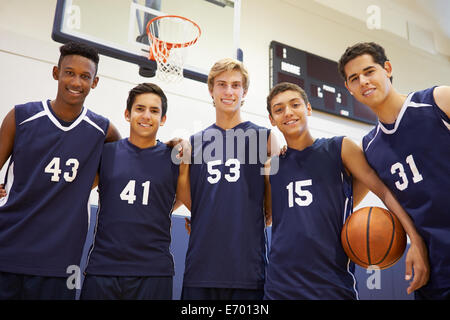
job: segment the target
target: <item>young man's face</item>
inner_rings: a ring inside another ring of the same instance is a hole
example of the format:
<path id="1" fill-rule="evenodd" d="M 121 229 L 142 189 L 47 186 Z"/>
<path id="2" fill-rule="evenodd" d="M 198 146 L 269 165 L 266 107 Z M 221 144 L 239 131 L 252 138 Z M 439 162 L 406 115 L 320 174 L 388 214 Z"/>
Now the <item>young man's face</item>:
<path id="1" fill-rule="evenodd" d="M 345 85 L 352 95 L 360 102 L 370 107 L 374 107 L 383 102 L 387 95 L 389 94 L 391 86 L 390 78 L 392 74 L 392 68 L 390 62 L 386 61 L 384 67 L 374 61 L 372 56 L 368 54 L 364 54 L 351 60 L 345 65 L 344 69 L 346 76 L 346 80 Z"/>
<path id="2" fill-rule="evenodd" d="M 162 116 L 162 103 L 161 99 L 157 94 L 151 93 L 145 93 L 136 96 L 130 112 L 126 109 L 125 114 L 126 119 L 130 122 L 130 138 L 149 139 L 155 139 L 159 127 L 165 123 L 166 115 Z"/>
<path id="3" fill-rule="evenodd" d="M 212 91 L 210 93 L 212 97 L 217 111 L 228 112 L 233 112 L 237 110 L 241 107 L 242 100 L 245 96 L 246 92 L 243 87 L 243 77 L 241 72 L 236 70 L 232 70 L 230 71 L 226 71 L 220 74 L 215 77 Z"/>
<path id="4" fill-rule="evenodd" d="M 61 60 L 60 65 L 53 68 L 53 78 L 58 81 L 58 96 L 66 103 L 70 105 L 82 105 L 89 92 L 97 86 L 98 81 L 98 77 L 95 76 L 96 72 L 96 64 L 91 60 L 82 56 L 76 55 L 68 55 Z"/>
<path id="5" fill-rule="evenodd" d="M 298 91 L 288 90 L 278 94 L 272 98 L 270 105 L 271 105 L 271 114 L 269 118 L 273 126 L 277 126 L 280 131 L 286 136 L 288 136 L 301 133 L 306 127 L 307 121 L 307 116 L 311 115 L 311 108 L 310 103 L 306 104 Z"/>

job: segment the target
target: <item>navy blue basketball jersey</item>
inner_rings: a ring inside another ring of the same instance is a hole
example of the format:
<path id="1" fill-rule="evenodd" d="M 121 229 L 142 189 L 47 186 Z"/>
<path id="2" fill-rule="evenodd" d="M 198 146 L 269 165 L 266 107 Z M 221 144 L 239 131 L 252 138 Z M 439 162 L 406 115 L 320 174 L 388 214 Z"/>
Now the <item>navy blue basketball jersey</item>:
<path id="1" fill-rule="evenodd" d="M 108 120 L 96 114 L 84 107 L 77 119 L 70 123 L 61 122 L 53 113 L 49 101 L 33 102 L 15 106 L 16 129 L 13 150 L 6 175 L 5 186 L 8 195 L 0 200 L 0 271 L 43 276 L 67 276 L 66 270 L 70 265 L 79 266 L 89 220 L 89 198 L 92 184 L 99 165 L 101 153 L 109 124 Z"/>
<path id="2" fill-rule="evenodd" d="M 352 211 L 352 186 L 351 177 L 346 174 L 341 157 L 342 136 L 329 139 L 318 139 L 310 146 L 301 151 L 289 148 L 284 156 L 280 156 L 278 173 L 270 176 L 272 200 L 272 237 L 265 289 L 265 299 L 357 299 L 356 282 L 354 275 L 354 265 L 347 257 L 341 245 L 340 234 L 346 219 Z"/>
<path id="3" fill-rule="evenodd" d="M 436 104 L 433 97 L 434 87 L 421 91 L 414 92 L 409 94 L 394 124 L 386 124 L 379 122 L 376 127 L 363 138 L 363 147 L 367 160 L 377 173 L 383 182 L 389 187 L 403 207 L 412 218 L 418 231 L 424 239 L 428 247 L 429 258 L 431 270 L 430 278 L 427 288 L 441 288 L 450 287 L 450 146 L 450 120 L 446 115 Z"/>
<path id="4" fill-rule="evenodd" d="M 231 129 L 224 130 L 214 124 L 191 137 L 192 153 L 192 162 L 190 166 L 190 180 L 192 204 L 191 215 L 191 233 L 187 252 L 183 285 L 187 287 L 200 287 L 262 289 L 264 283 L 266 258 L 266 239 L 263 203 L 264 197 L 264 178 L 262 169 L 267 158 L 267 142 L 270 130 L 256 125 L 251 122 L 244 122 Z"/>
<path id="5" fill-rule="evenodd" d="M 126 138 L 115 142 L 105 144 L 102 156 L 99 179 L 99 208 L 94 243 L 90 251 L 86 273 L 90 275 L 135 276 L 172 276 L 174 272 L 173 258 L 169 250 L 171 239 L 171 213 L 175 200 L 176 189 L 179 170 L 179 165 L 173 163 L 171 159 L 171 148 L 159 141 L 153 147 L 142 149 L 132 144 Z"/>

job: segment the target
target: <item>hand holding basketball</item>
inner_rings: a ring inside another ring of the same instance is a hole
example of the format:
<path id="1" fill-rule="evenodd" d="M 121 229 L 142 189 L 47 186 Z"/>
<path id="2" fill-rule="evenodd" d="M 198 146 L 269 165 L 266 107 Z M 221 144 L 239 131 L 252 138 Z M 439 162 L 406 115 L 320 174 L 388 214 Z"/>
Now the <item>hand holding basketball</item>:
<path id="1" fill-rule="evenodd" d="M 427 283 L 430 275 L 429 268 L 425 267 L 429 265 L 428 261 L 423 261 L 422 257 L 427 257 L 427 249 L 425 243 L 420 237 L 419 239 L 411 239 L 410 247 L 407 253 L 405 262 L 406 266 L 405 273 L 405 280 L 412 280 L 410 284 L 407 289 L 407 295 L 414 291 L 418 289 Z"/>

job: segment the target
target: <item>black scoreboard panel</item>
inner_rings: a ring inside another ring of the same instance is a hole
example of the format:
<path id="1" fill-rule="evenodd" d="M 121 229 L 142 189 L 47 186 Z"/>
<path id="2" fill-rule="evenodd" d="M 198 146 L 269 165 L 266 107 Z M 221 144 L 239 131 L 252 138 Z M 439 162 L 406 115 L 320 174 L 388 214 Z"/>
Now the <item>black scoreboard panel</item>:
<path id="1" fill-rule="evenodd" d="M 337 68 L 337 62 L 273 41 L 270 44 L 270 59 L 269 63 L 270 69 L 270 88 L 281 82 L 289 82 L 297 84 L 304 89 L 309 98 L 312 108 L 343 117 L 371 124 L 376 124 L 377 118 L 375 114 L 365 105 L 356 100 L 347 90 Z"/>

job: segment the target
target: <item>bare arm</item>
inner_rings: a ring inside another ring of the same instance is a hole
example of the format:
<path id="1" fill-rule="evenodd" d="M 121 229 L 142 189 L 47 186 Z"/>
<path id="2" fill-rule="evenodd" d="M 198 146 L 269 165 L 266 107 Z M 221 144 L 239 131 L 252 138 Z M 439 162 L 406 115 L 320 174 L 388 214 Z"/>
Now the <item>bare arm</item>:
<path id="1" fill-rule="evenodd" d="M 374 170 L 370 167 L 365 158 L 362 149 L 349 139 L 344 137 L 342 145 L 342 159 L 345 166 L 355 178 L 359 180 L 363 183 L 375 194 L 379 197 L 390 211 L 396 215 L 411 240 L 411 245 L 406 258 L 406 272 L 405 279 L 410 280 L 412 276 L 412 270 L 414 270 L 414 278 L 407 290 L 408 294 L 426 284 L 429 277 L 429 267 L 427 255 L 427 250 L 424 241 L 418 233 L 411 218 L 402 207 L 391 192 L 379 178 Z"/>
<path id="2" fill-rule="evenodd" d="M 5 117 L 2 123 L 0 130 L 0 169 L 2 168 L 12 153 L 15 137 L 16 126 L 15 125 L 15 110 L 13 107 L 8 113 Z"/>
<path id="3" fill-rule="evenodd" d="M 353 207 L 355 207 L 359 205 L 359 204 L 365 197 L 369 191 L 369 190 L 365 184 L 361 181 L 353 177 Z"/>
<path id="4" fill-rule="evenodd" d="M 14 143 L 16 126 L 15 128 L 15 110 L 14 108 L 8 112 L 8 113 L 5 117 L 0 128 L 0 169 L 2 168 L 12 153 Z M 5 197 L 6 193 L 5 186 L 2 184 L 0 184 L 0 198 Z"/>
<path id="5" fill-rule="evenodd" d="M 121 139 L 121 136 L 119 132 L 115 126 L 110 122 L 105 140 L 105 143 L 117 141 Z"/>
<path id="6" fill-rule="evenodd" d="M 188 208 L 186 209 L 191 210 L 191 204 L 190 181 L 190 169 L 189 165 L 191 156 L 191 147 L 189 142 L 183 140 L 179 142 L 181 151 L 177 154 L 177 158 L 181 159 L 180 169 L 177 185 L 176 197 L 176 201 L 174 205 L 173 211 L 179 208 L 183 204 Z M 191 229 L 191 222 L 189 218 L 185 217 L 185 228 L 189 236 L 190 235 Z"/>
<path id="7" fill-rule="evenodd" d="M 190 211 L 191 209 L 191 204 L 190 187 L 189 168 L 189 164 L 180 164 L 179 173 L 177 184 L 176 197 L 176 201 L 173 210 L 174 211 L 180 207 L 183 203 Z"/>
<path id="8" fill-rule="evenodd" d="M 435 88 L 433 94 L 436 103 L 441 110 L 450 118 L 450 86 L 441 86 Z"/>
<path id="9" fill-rule="evenodd" d="M 93 185 L 92 185 L 91 189 L 93 189 L 98 186 L 99 180 L 99 173 L 97 173 L 94 179 Z"/>
<path id="10" fill-rule="evenodd" d="M 276 137 L 271 130 L 271 131 L 268 138 L 267 151 L 267 155 L 270 157 L 275 155 L 279 155 L 280 151 L 280 149 L 278 141 Z"/>
<path id="11" fill-rule="evenodd" d="M 365 184 L 359 180 L 354 177 L 353 178 L 353 207 L 355 207 L 359 205 L 359 204 L 365 197 L 369 191 L 369 190 Z M 361 144 L 359 148 L 362 148 Z"/>

